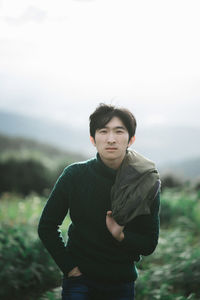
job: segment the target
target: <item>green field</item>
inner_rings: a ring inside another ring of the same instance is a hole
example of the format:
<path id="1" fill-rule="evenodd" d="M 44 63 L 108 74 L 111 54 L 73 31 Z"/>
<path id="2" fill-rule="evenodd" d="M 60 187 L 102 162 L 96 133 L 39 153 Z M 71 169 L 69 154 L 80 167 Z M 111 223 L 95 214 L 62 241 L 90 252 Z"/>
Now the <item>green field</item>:
<path id="1" fill-rule="evenodd" d="M 200 299 L 200 249 L 199 245 L 200 225 L 200 192 L 187 188 L 181 190 L 171 189 L 165 190 L 162 194 L 161 199 L 162 203 L 161 216 L 161 230 L 159 244 L 156 250 L 151 256 L 143 257 L 142 261 L 137 265 L 139 274 L 139 277 L 136 283 L 136 300 L 155 300 L 153 299 L 171 300 Z M 12 194 L 6 193 L 1 196 L 0 201 L 1 208 L 0 213 L 0 253 L 1 257 L 0 264 L 0 299 L 10 299 L 31 300 L 60 299 L 60 294 L 61 274 L 57 267 L 41 244 L 37 235 L 37 226 L 42 209 L 45 204 L 46 198 L 32 194 L 26 197 L 22 197 Z M 65 238 L 67 229 L 70 220 L 67 217 L 61 229 Z"/>

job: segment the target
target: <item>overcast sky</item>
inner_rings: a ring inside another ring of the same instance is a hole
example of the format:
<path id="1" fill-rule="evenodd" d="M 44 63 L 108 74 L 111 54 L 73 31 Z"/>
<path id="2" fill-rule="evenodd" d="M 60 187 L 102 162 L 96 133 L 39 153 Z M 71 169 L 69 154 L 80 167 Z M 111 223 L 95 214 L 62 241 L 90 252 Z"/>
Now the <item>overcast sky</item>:
<path id="1" fill-rule="evenodd" d="M 166 1 L 158 0 L 60 0 L 56 1 L 48 0 L 0 0 L 0 110 L 13 111 L 29 115 L 44 117 L 76 126 L 83 126 L 88 123 L 88 116 L 100 101 L 130 108 L 140 123 L 146 125 L 173 125 L 200 126 L 200 37 L 200 0 L 170 0 Z"/>

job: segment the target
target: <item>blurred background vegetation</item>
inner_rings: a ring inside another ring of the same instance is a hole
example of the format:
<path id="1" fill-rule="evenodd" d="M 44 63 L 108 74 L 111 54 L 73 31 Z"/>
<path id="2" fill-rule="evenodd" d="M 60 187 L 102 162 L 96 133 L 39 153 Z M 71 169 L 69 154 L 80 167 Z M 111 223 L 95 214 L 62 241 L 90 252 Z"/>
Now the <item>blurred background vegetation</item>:
<path id="1" fill-rule="evenodd" d="M 47 197 L 57 178 L 65 166 L 75 161 L 84 160 L 83 156 L 63 151 L 51 146 L 28 139 L 20 138 L 12 138 L 1 134 L 0 139 L 0 270 L 0 299 L 41 300 L 49 299 L 54 300 L 60 299 L 60 288 L 62 276 L 59 270 L 41 243 L 37 235 L 37 225 Z M 161 211 L 161 231 L 159 244 L 154 254 L 149 257 L 144 257 L 138 265 L 139 278 L 136 283 L 136 300 L 152 300 L 156 299 L 167 300 L 182 300 L 191 299 L 196 300 L 200 299 L 200 249 L 199 245 L 200 225 L 200 181 L 185 181 L 171 173 L 162 176 Z M 65 237 L 69 221 L 67 217 L 61 228 Z"/>

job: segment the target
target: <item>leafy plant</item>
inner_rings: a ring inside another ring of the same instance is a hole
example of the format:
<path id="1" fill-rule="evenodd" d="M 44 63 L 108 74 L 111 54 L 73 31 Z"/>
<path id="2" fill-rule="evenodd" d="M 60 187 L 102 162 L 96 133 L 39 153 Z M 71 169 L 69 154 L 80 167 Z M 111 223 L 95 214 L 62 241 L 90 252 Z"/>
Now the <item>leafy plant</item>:
<path id="1" fill-rule="evenodd" d="M 36 238 L 35 234 L 33 234 L 31 226 L 27 226 L 17 225 L 14 227 L 3 225 L 0 229 L 0 251 L 1 255 L 0 266 L 0 299 L 22 299 L 24 294 L 25 299 L 27 299 L 27 295 L 36 294 L 40 293 L 48 288 L 59 285 L 60 281 L 60 273 L 54 262 L 50 259 L 49 255 L 43 247 L 40 241 Z"/>
<path id="2" fill-rule="evenodd" d="M 58 286 L 61 284 L 61 273 L 43 246 L 38 237 L 37 232 L 37 226 L 42 209 L 45 204 L 44 198 L 39 197 L 35 194 L 26 197 L 24 199 L 17 195 L 5 194 L 1 202 L 0 219 L 1 223 L 0 230 L 0 299 L 33 300 L 38 299 L 39 295 L 46 291 Z M 63 232 L 65 231 L 68 225 L 69 218 L 62 227 Z"/>
<path id="3" fill-rule="evenodd" d="M 180 190 L 167 189 L 162 193 L 161 202 L 161 215 L 160 213 L 161 221 L 161 227 L 167 227 L 178 226 L 184 228 L 186 228 L 195 234 L 200 231 L 200 200 L 199 195 L 196 191 L 184 189 Z"/>
<path id="4" fill-rule="evenodd" d="M 179 229 L 174 230 L 166 230 L 162 231 L 158 247 L 152 256 L 144 258 L 139 269 L 140 278 L 137 282 L 136 287 L 139 295 L 138 299 L 156 299 L 170 299 L 199 299 L 200 295 L 199 289 L 200 283 L 200 249 L 196 247 L 191 236 L 187 231 L 184 232 Z"/>

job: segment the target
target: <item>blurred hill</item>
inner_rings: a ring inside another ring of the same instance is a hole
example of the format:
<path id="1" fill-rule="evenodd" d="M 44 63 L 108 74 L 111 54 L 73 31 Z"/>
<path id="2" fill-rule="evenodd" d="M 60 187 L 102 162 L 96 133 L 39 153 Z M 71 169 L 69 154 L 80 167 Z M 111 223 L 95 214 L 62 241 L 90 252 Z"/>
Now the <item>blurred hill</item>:
<path id="1" fill-rule="evenodd" d="M 91 146 L 89 139 L 89 132 L 88 128 L 81 128 L 77 129 L 46 120 L 28 117 L 8 112 L 0 111 L 0 133 L 14 138 L 18 136 L 28 138 L 25 144 L 18 138 L 11 141 L 12 147 L 15 143 L 15 150 L 26 153 L 30 149 L 35 153 L 40 140 L 40 152 L 45 153 L 44 157 L 56 156 L 58 154 L 65 157 L 66 154 L 76 160 L 82 157 L 88 158 L 95 154 L 95 148 Z M 195 178 L 200 176 L 200 150 L 199 146 L 200 134 L 200 128 L 196 127 L 185 127 L 181 126 L 177 127 L 171 126 L 151 126 L 145 127 L 138 123 L 136 135 L 136 141 L 132 148 L 149 158 L 155 161 L 161 173 L 175 173 L 184 178 Z M 6 144 L 5 139 L 2 143 L 0 151 L 3 151 L 3 144 Z M 34 142 L 29 139 L 37 140 L 39 142 Z M 11 151 L 8 146 L 7 151 Z M 7 146 L 8 144 L 8 136 L 7 138 Z M 47 142 L 48 146 L 45 145 Z"/>
<path id="2" fill-rule="evenodd" d="M 193 158 L 187 160 L 183 160 L 176 163 L 172 163 L 166 164 L 162 166 L 159 168 L 160 172 L 160 174 L 164 176 L 164 175 L 169 174 L 173 174 L 177 177 L 184 180 L 200 180 L 200 155 L 199 157 Z"/>
<path id="3" fill-rule="evenodd" d="M 73 162 L 85 160 L 86 159 L 82 155 L 61 150 L 53 146 L 30 139 L 19 137 L 11 137 L 0 134 L 0 194 L 10 192 L 18 193 L 22 195 L 27 195 L 32 192 L 42 195 L 50 191 L 59 175 L 62 173 L 63 169 Z"/>
<path id="4" fill-rule="evenodd" d="M 43 142 L 65 151 L 72 152 L 80 155 L 82 154 L 86 156 L 88 147 L 89 146 L 92 148 L 89 143 L 88 131 L 84 133 L 83 129 L 77 130 L 67 126 L 58 124 L 50 121 L 37 118 L 26 117 L 26 116 L 8 112 L 0 112 L 0 132 L 13 137 L 18 136 L 32 139 Z"/>
<path id="5" fill-rule="evenodd" d="M 35 140 L 21 137 L 11 137 L 0 133 L 0 160 L 6 160 L 12 158 L 16 160 L 34 159 L 40 161 L 49 168 L 57 168 L 60 164 L 64 165 L 65 163 L 68 164 L 77 161 L 84 160 L 85 158 L 83 155 L 62 150 L 58 148 L 48 144 L 36 141 Z"/>

